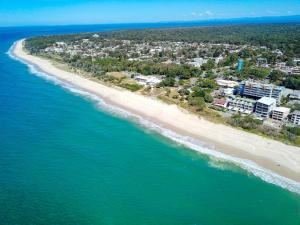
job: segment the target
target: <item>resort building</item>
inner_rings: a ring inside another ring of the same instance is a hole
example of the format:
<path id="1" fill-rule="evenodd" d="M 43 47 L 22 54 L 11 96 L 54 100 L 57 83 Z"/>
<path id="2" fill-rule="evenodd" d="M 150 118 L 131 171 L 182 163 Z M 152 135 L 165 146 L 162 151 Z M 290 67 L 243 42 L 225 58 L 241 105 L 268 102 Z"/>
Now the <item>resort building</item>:
<path id="1" fill-rule="evenodd" d="M 298 125 L 300 125 L 300 111 L 298 110 L 294 111 L 291 115 L 291 120 L 290 120 L 293 124 Z"/>
<path id="2" fill-rule="evenodd" d="M 230 99 L 228 102 L 228 109 L 233 112 L 239 112 L 245 114 L 249 114 L 253 113 L 255 107 L 256 101 L 251 99 L 236 97 L 238 98 Z"/>
<path id="3" fill-rule="evenodd" d="M 272 119 L 280 121 L 282 121 L 287 118 L 290 112 L 290 109 L 285 107 L 275 107 L 272 112 Z"/>
<path id="4" fill-rule="evenodd" d="M 263 118 L 265 118 L 269 117 L 271 113 L 276 106 L 276 99 L 268 97 L 263 97 L 257 101 L 255 111 L 256 116 Z"/>
<path id="5" fill-rule="evenodd" d="M 250 97 L 257 99 L 264 97 L 267 97 L 276 99 L 276 103 L 279 104 L 282 96 L 283 90 L 284 92 L 284 87 L 270 84 L 265 84 L 254 82 L 246 81 L 243 85 L 243 96 Z"/>

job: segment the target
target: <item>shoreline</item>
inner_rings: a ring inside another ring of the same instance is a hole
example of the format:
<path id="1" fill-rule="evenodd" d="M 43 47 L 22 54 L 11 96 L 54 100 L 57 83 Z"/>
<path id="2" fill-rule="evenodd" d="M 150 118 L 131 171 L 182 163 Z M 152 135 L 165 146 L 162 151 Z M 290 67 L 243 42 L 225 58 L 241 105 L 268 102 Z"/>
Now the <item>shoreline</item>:
<path id="1" fill-rule="evenodd" d="M 23 40 L 14 43 L 16 44 L 12 48 L 12 54 L 16 57 L 37 67 L 46 73 L 95 95 L 101 98 L 107 103 L 130 112 L 154 124 L 162 125 L 162 127 L 181 135 L 189 137 L 215 147 L 212 151 L 216 153 L 225 154 L 234 164 L 239 164 L 235 159 L 249 160 L 268 172 L 269 171 L 287 178 L 296 183 L 295 185 L 299 186 L 298 191 L 300 191 L 300 148 L 284 144 L 278 141 L 272 140 L 227 126 L 213 123 L 189 113 L 175 105 L 168 105 L 155 99 L 115 87 L 109 87 L 100 83 L 73 73 L 62 70 L 56 67 L 48 60 L 27 54 L 23 49 Z M 251 171 L 255 176 L 255 172 Z"/>

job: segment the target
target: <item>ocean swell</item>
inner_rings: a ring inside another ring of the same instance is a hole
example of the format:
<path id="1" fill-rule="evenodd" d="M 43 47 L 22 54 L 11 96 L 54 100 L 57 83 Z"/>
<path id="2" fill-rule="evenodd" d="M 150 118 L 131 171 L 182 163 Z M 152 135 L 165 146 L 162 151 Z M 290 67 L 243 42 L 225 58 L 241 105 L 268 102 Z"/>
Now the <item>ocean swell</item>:
<path id="1" fill-rule="evenodd" d="M 176 142 L 177 143 L 210 157 L 214 160 L 222 162 L 230 162 L 244 169 L 254 175 L 260 178 L 266 182 L 271 183 L 293 192 L 300 194 L 300 183 L 277 174 L 260 166 L 249 160 L 230 156 L 218 151 L 212 146 L 207 145 L 191 137 L 181 135 L 163 127 L 132 113 L 115 106 L 108 104 L 98 96 L 83 90 L 69 83 L 63 81 L 54 76 L 41 71 L 38 67 L 23 60 L 13 55 L 12 51 L 15 44 L 14 44 L 7 53 L 12 58 L 19 61 L 28 66 L 31 73 L 43 78 L 44 79 L 62 87 L 77 95 L 83 96 L 83 97 L 93 101 L 100 109 L 119 117 L 130 120 L 138 124 L 147 129 L 149 129 L 162 135 Z"/>

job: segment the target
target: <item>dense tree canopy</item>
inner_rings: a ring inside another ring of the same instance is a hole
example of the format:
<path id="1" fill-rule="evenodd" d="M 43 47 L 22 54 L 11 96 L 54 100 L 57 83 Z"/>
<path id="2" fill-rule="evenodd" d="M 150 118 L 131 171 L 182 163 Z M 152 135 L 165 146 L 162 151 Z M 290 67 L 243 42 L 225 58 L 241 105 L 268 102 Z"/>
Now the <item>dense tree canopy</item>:
<path id="1" fill-rule="evenodd" d="M 268 47 L 272 49 L 281 49 L 287 56 L 300 56 L 300 25 L 291 23 L 289 24 L 262 24 L 240 25 L 205 27 L 175 28 L 127 30 L 104 32 L 98 33 L 100 39 L 110 39 L 127 40 L 168 41 L 206 42 L 217 43 L 242 44 L 248 44 Z M 82 33 L 82 34 L 35 37 L 28 40 L 26 45 L 32 52 L 36 52 L 40 48 L 46 47 L 57 41 L 74 41 L 85 38 L 91 38 L 91 33 Z M 252 55 L 251 51 L 246 50 L 242 52 L 243 56 L 250 56 Z M 218 49 L 213 53 L 218 56 Z"/>

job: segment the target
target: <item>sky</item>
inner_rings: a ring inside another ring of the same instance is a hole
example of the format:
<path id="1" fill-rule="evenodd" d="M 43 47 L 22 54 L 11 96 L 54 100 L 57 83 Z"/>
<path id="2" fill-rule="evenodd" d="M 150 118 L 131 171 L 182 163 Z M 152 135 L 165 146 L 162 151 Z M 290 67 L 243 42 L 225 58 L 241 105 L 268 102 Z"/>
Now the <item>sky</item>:
<path id="1" fill-rule="evenodd" d="M 250 17 L 277 16 L 300 15 L 300 0 L 168 0 L 122 0 L 47 0 L 0 0 L 0 26 L 46 25 L 86 24 L 121 23 L 161 22 L 172 21 L 188 21 L 199 20 L 220 19 Z"/>

